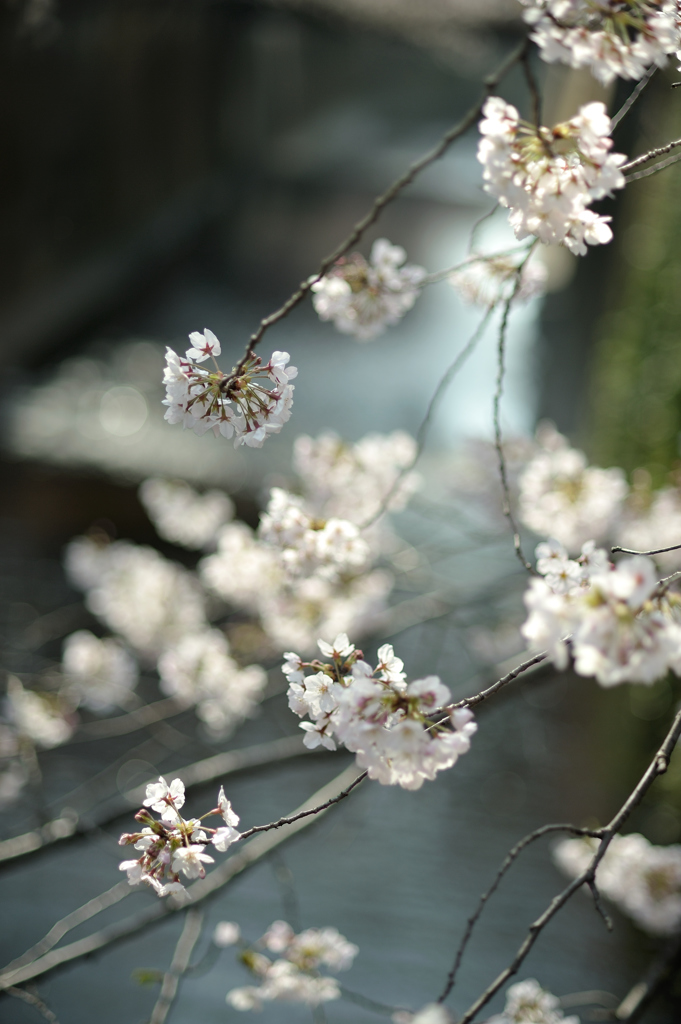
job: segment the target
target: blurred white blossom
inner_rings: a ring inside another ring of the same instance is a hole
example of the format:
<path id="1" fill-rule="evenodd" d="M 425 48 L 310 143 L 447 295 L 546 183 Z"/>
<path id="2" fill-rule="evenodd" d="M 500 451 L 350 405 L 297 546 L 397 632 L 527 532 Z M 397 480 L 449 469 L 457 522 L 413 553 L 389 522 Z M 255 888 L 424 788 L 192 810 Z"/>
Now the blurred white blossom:
<path id="1" fill-rule="evenodd" d="M 489 1019 L 488 1024 L 579 1024 L 579 1018 L 575 1016 L 565 1017 L 560 1007 L 559 999 L 541 987 L 535 979 L 528 979 L 510 986 L 507 991 L 504 1012 Z"/>
<path id="2" fill-rule="evenodd" d="M 603 895 L 613 902 L 641 928 L 654 935 L 672 935 L 677 933 L 681 924 L 681 845 L 654 846 L 642 835 L 634 833 L 625 836 L 615 835 L 596 870 L 596 882 Z M 598 847 L 598 840 L 587 837 L 564 840 L 557 844 L 553 853 L 556 864 L 568 877 L 576 877 L 587 868 Z"/>
<path id="3" fill-rule="evenodd" d="M 81 704 L 94 711 L 103 711 L 126 704 L 137 683 L 138 677 L 137 663 L 130 653 L 114 638 L 99 639 L 87 630 L 79 630 L 65 639 L 62 656 L 62 672 L 65 679 L 66 692 L 76 705 Z"/>
<path id="4" fill-rule="evenodd" d="M 650 65 L 665 66 L 668 55 L 678 50 L 681 45 L 678 4 L 673 0 L 602 0 L 598 4 L 585 0 L 519 0 L 525 7 L 524 18 L 533 28 L 531 38 L 538 46 L 543 59 L 549 63 L 560 62 L 575 68 L 588 68 L 598 80 L 607 85 L 617 76 L 628 79 L 640 79 Z"/>
<path id="5" fill-rule="evenodd" d="M 526 254 L 474 257 L 450 274 L 448 280 L 465 301 L 488 309 L 512 298 L 517 302 L 525 302 L 543 293 L 548 276 L 545 264 L 535 259 L 526 260 Z"/>
<path id="6" fill-rule="evenodd" d="M 38 692 L 24 688 L 19 680 L 14 676 L 9 676 L 7 684 L 6 711 L 7 717 L 19 735 L 27 738 L 39 747 L 47 749 L 58 746 L 66 742 L 74 732 L 75 722 L 71 709 L 56 695 Z"/>
<path id="7" fill-rule="evenodd" d="M 369 263 L 360 254 L 338 260 L 331 271 L 311 286 L 314 308 L 322 320 L 332 320 L 339 331 L 354 335 L 359 341 L 369 341 L 384 331 L 386 326 L 396 324 L 415 302 L 426 274 L 424 268 L 404 263 L 406 256 L 405 250 L 382 238 L 373 243 Z"/>
<path id="8" fill-rule="evenodd" d="M 182 480 L 168 480 L 149 478 L 143 482 L 139 489 L 139 496 L 160 537 L 190 549 L 199 549 L 212 546 L 219 530 L 234 516 L 234 506 L 228 496 L 221 491 L 213 490 L 200 494 Z"/>

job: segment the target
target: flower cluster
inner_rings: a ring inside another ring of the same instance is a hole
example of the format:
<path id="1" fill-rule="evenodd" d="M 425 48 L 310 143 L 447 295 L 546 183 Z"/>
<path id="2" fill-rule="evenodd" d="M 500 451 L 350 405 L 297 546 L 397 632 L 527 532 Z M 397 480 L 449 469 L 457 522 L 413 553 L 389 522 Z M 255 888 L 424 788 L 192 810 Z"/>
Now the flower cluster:
<path id="1" fill-rule="evenodd" d="M 158 669 L 162 691 L 188 705 L 195 704 L 197 714 L 214 736 L 224 736 L 252 712 L 261 699 L 267 683 L 267 674 L 261 666 L 254 664 L 241 669 L 231 656 L 228 641 L 220 630 L 207 628 L 198 632 L 185 635 L 163 652 L 158 661 Z"/>
<path id="2" fill-rule="evenodd" d="M 539 545 L 537 568 L 544 578 L 533 578 L 524 597 L 530 615 L 520 630 L 533 649 L 547 649 L 552 660 L 560 669 L 565 667 L 571 649 L 576 673 L 594 677 L 605 688 L 625 682 L 651 684 L 671 669 L 681 675 L 681 626 L 677 620 L 681 597 L 658 585 L 654 563 L 644 556 L 624 559 L 615 566 L 608 564 L 606 552 L 596 549 L 593 543 L 585 545 L 582 556 L 576 560 L 569 559 L 565 550 L 555 543 Z"/>
<path id="3" fill-rule="evenodd" d="M 681 926 L 681 845 L 663 847 L 653 845 L 639 833 L 624 836 L 614 836 L 596 870 L 596 881 L 601 892 L 636 922 L 639 927 L 654 935 L 675 935 Z M 554 849 L 554 861 L 567 876 L 575 878 L 587 869 L 598 847 L 598 840 L 586 837 L 562 840 Z"/>
<path id="4" fill-rule="evenodd" d="M 62 656 L 62 672 L 65 682 L 65 691 L 75 705 L 83 705 L 92 711 L 104 711 L 126 705 L 138 681 L 138 668 L 135 659 L 117 640 L 110 638 L 100 639 L 87 630 L 79 630 L 68 637 L 64 644 Z"/>
<path id="5" fill-rule="evenodd" d="M 549 63 L 560 62 L 575 68 L 589 68 L 598 80 L 607 85 L 617 76 L 629 79 L 639 79 L 650 65 L 664 66 L 668 55 L 678 50 L 681 45 L 678 2 L 673 0 L 601 0 L 598 4 L 585 0 L 521 0 L 525 7 L 524 20 L 534 28 L 531 37 L 539 48 L 542 58 Z"/>
<path id="6" fill-rule="evenodd" d="M 560 1002 L 558 998 L 542 988 L 535 979 L 528 979 L 509 987 L 503 1012 L 490 1018 L 487 1024 L 579 1024 L 579 1018 L 575 1016 L 565 1017 L 560 1007 Z"/>
<path id="7" fill-rule="evenodd" d="M 308 717 L 300 726 L 306 733 L 304 743 L 311 748 L 321 745 L 333 750 L 337 740 L 357 755 L 357 763 L 368 771 L 368 776 L 388 785 L 396 784 L 411 790 L 419 789 L 425 779 L 433 779 L 438 771 L 451 767 L 470 747 L 470 739 L 477 727 L 468 708 L 452 708 L 444 720 L 432 725 L 430 719 L 452 701 L 450 692 L 435 675 L 407 684 L 402 662 L 388 644 L 378 650 L 378 664 L 373 669 L 349 641 L 346 634 L 340 634 L 331 645 L 320 640 L 318 646 L 326 661 L 303 662 L 297 654 L 288 653 L 282 669 L 289 682 L 288 699 L 291 710 L 300 717 Z"/>
<path id="8" fill-rule="evenodd" d="M 521 120 L 516 108 L 497 97 L 490 97 L 485 104 L 479 129 L 482 136 L 478 149 L 478 159 L 483 166 L 484 188 L 510 210 L 509 222 L 520 240 L 532 234 L 547 244 L 562 244 L 575 254 L 584 255 L 588 245 L 608 243 L 612 237 L 609 219 L 589 209 L 591 203 L 624 186 L 625 180 L 620 168 L 626 159 L 625 155 L 610 152 L 612 146 L 610 121 L 603 103 L 594 102 L 581 107 L 577 116 L 552 128 L 535 126 Z"/>
<path id="9" fill-rule="evenodd" d="M 333 637 L 340 631 L 370 631 L 382 610 L 393 580 L 384 570 L 372 568 L 388 536 L 380 514 L 403 507 L 418 483 L 415 474 L 405 472 L 413 460 L 416 445 L 408 435 L 398 432 L 389 436 L 369 435 L 353 446 L 343 444 L 335 434 L 323 434 L 319 438 L 301 437 L 296 444 L 294 463 L 301 480 L 302 496 L 275 487 L 256 533 L 243 523 L 228 523 L 218 534 L 218 552 L 203 559 L 198 568 L 205 587 L 237 608 L 257 615 L 270 642 L 281 650 L 293 645 L 304 651 L 313 650 L 317 636 Z M 360 527 L 376 517 L 374 525 L 360 534 Z"/>
<path id="10" fill-rule="evenodd" d="M 549 427 L 544 427 L 538 435 L 540 449 L 528 463 L 519 479 L 519 514 L 522 522 L 540 536 L 554 537 L 571 552 L 578 551 L 584 542 L 592 538 L 599 540 L 609 536 L 620 513 L 628 488 L 623 471 L 617 468 L 606 469 L 590 466 L 583 452 L 571 448 L 565 438 Z"/>
<path id="11" fill-rule="evenodd" d="M 160 537 L 173 543 L 191 549 L 201 549 L 212 545 L 219 530 L 233 517 L 234 507 L 229 497 L 222 491 L 212 490 L 199 494 L 184 481 L 151 478 L 144 481 L 139 489 L 139 496 Z"/>
<path id="12" fill-rule="evenodd" d="M 121 835 L 119 845 L 133 845 L 141 854 L 139 858 L 126 860 L 119 865 L 120 870 L 126 872 L 130 886 L 146 882 L 161 896 L 184 893 L 184 887 L 180 881 L 181 874 L 190 879 L 205 877 L 205 864 L 214 863 L 214 858 L 204 851 L 209 842 L 220 852 L 225 852 L 231 844 L 241 839 L 236 827 L 240 819 L 234 812 L 221 786 L 218 797 L 217 806 L 199 819 L 184 819 L 180 812 L 185 802 L 185 789 L 181 779 L 174 779 L 169 786 L 164 778 L 160 777 L 158 782 L 147 785 L 143 808 L 135 817 L 143 826 L 142 831 Z M 222 817 L 225 824 L 215 829 L 203 825 L 203 819 L 214 815 Z M 153 817 L 151 810 L 160 815 L 160 820 Z"/>
<path id="13" fill-rule="evenodd" d="M 678 486 L 665 486 L 656 491 L 651 491 L 649 476 L 645 471 L 637 470 L 634 474 L 632 491 L 615 536 L 618 543 L 627 548 L 645 551 L 674 546 L 681 543 L 681 491 Z M 667 570 L 678 569 L 681 562 L 681 549 L 656 555 L 655 560 Z"/>
<path id="14" fill-rule="evenodd" d="M 205 623 L 204 598 L 194 578 L 181 566 L 166 559 L 154 549 L 124 541 L 109 543 L 106 539 L 95 537 L 80 537 L 71 542 L 67 548 L 65 564 L 68 574 L 75 585 L 86 591 L 86 604 L 89 610 L 142 654 L 153 657 L 183 634 L 195 631 Z"/>
<path id="15" fill-rule="evenodd" d="M 321 966 L 336 971 L 349 969 L 359 950 L 334 928 L 308 929 L 296 934 L 287 922 L 275 921 L 253 947 L 245 947 L 240 954 L 241 961 L 260 980 L 258 985 L 232 989 L 227 995 L 227 1002 L 237 1010 L 261 1010 L 264 1002 L 275 1001 L 299 1002 L 312 1007 L 340 997 L 340 988 L 335 978 L 320 973 Z M 262 950 L 275 955 L 276 959 L 269 957 Z"/>
<path id="16" fill-rule="evenodd" d="M 426 274 L 423 268 L 408 264 L 403 266 L 406 256 L 404 249 L 379 238 L 373 245 L 369 263 L 359 254 L 338 260 L 331 272 L 311 285 L 314 308 L 322 320 L 332 320 L 339 331 L 353 335 L 360 341 L 371 340 L 383 331 L 386 326 L 396 324 L 415 302 Z"/>
<path id="17" fill-rule="evenodd" d="M 543 293 L 547 279 L 547 271 L 544 264 L 536 260 L 528 260 L 525 254 L 474 257 L 449 275 L 449 281 L 466 302 L 489 309 L 512 299 L 516 302 L 525 302 Z"/>
<path id="18" fill-rule="evenodd" d="M 315 518 L 305 507 L 304 500 L 279 488 L 273 488 L 267 508 L 260 520 L 259 536 L 269 546 L 281 552 L 281 563 L 286 574 L 293 577 L 310 576 L 316 573 L 326 578 L 336 579 L 343 574 L 360 572 L 367 566 L 370 556 L 369 545 L 362 538 L 356 525 L 344 519 L 332 518 L 327 520 Z"/>
<path id="19" fill-rule="evenodd" d="M 294 386 L 289 382 L 297 376 L 297 368 L 287 365 L 290 357 L 286 352 L 274 352 L 266 365 L 253 352 L 227 375 L 220 370 L 216 360 L 221 351 L 220 343 L 211 331 L 205 330 L 203 334 L 194 331 L 189 337 L 192 344 L 182 359 L 171 348 L 167 349 L 164 383 L 166 387 L 166 420 L 172 424 L 178 423 L 200 435 L 211 428 L 216 436 L 233 437 L 235 447 L 242 444 L 252 447 L 261 447 L 268 435 L 279 432 L 290 417 Z M 214 363 L 212 370 L 200 365 L 210 358 Z M 269 390 L 258 380 L 269 380 L 274 386 Z"/>
<path id="20" fill-rule="evenodd" d="M 28 740 L 31 744 L 46 749 L 54 748 L 66 742 L 72 736 L 75 725 L 72 707 L 59 695 L 47 692 L 38 692 L 24 687 L 17 677 L 10 675 L 7 682 L 6 715 L 12 731 L 18 738 Z"/>

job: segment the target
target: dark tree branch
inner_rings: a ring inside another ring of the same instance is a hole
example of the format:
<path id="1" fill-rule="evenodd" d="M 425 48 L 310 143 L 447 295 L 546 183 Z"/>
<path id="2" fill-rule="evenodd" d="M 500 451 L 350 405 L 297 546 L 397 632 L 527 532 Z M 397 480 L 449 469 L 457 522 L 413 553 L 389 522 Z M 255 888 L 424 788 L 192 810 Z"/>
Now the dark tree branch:
<path id="1" fill-rule="evenodd" d="M 614 837 L 634 809 L 641 801 L 657 777 L 666 772 L 671 755 L 681 734 L 681 711 L 675 717 L 669 732 L 636 786 L 607 826 L 598 830 L 600 843 L 588 867 L 554 898 L 544 912 L 529 926 L 528 933 L 511 962 L 468 1009 L 460 1019 L 458 1024 L 469 1024 L 480 1011 L 519 969 L 545 927 L 580 888 L 584 885 L 590 886 L 594 880 L 597 868 Z"/>

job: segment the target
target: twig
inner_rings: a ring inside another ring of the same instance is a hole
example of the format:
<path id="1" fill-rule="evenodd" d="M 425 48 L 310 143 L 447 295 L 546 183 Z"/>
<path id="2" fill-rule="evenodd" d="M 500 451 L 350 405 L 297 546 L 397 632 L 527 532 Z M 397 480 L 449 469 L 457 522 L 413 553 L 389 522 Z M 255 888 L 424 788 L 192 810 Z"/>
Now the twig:
<path id="1" fill-rule="evenodd" d="M 77 735 L 73 742 L 92 740 L 128 734 L 187 711 L 190 705 L 182 704 L 174 698 L 165 698 L 143 706 L 125 714 L 117 717 L 90 722 L 81 726 Z"/>
<path id="2" fill-rule="evenodd" d="M 169 970 L 164 975 L 160 993 L 152 1012 L 149 1024 L 164 1024 L 169 1011 L 176 996 L 181 978 L 188 968 L 191 955 L 201 933 L 203 921 L 203 911 L 193 908 L 187 912 L 185 923 L 175 949 Z"/>
<path id="3" fill-rule="evenodd" d="M 265 825 L 259 826 L 254 826 L 250 829 L 242 833 L 242 839 L 246 839 L 255 834 L 265 832 L 292 824 L 308 816 L 319 814 L 348 796 L 367 776 L 368 772 L 364 771 L 353 780 L 344 790 L 330 798 L 323 804 L 299 811 L 290 816 L 280 818 Z"/>
<path id="4" fill-rule="evenodd" d="M 59 1024 L 57 1017 L 51 1009 L 37 996 L 23 989 L 13 986 L 6 990 L 8 994 L 17 998 L 34 1007 L 42 1016 L 46 1020 L 52 1024 Z"/>
<path id="5" fill-rule="evenodd" d="M 141 785 L 122 794 L 122 798 L 104 814 L 94 820 L 87 812 L 80 814 L 68 808 L 40 827 L 29 832 L 0 842 L 0 866 L 5 863 L 36 852 L 60 841 L 89 834 L 128 811 L 131 805 L 139 805 L 144 797 L 145 786 Z M 302 755 L 309 753 L 298 735 L 219 754 L 180 768 L 167 770 L 166 775 L 181 778 L 187 789 L 239 771 Z"/>
<path id="6" fill-rule="evenodd" d="M 443 1003 L 453 989 L 458 971 L 466 948 L 471 938 L 475 926 L 480 917 L 487 902 L 496 890 L 504 876 L 518 857 L 530 844 L 548 834 L 560 831 L 567 831 L 575 834 L 592 836 L 598 833 L 568 824 L 553 824 L 540 827 L 524 837 L 509 851 L 490 886 L 480 898 L 474 913 L 469 917 L 451 969 L 447 977 L 446 985 L 438 1001 Z"/>
<path id="7" fill-rule="evenodd" d="M 681 964 L 681 936 L 671 941 L 651 964 L 644 978 L 633 986 L 614 1012 L 615 1020 L 633 1022 L 639 1019 L 644 1010 L 651 1004 L 671 977 L 674 971 Z"/>
<path id="8" fill-rule="evenodd" d="M 678 544 L 658 549 L 654 549 L 645 551 L 640 551 L 629 549 L 616 545 L 611 547 L 611 551 L 614 553 L 622 553 L 630 555 L 636 555 L 651 556 L 657 554 L 669 552 L 681 549 L 681 544 Z"/>
<path id="9" fill-rule="evenodd" d="M 505 456 L 503 450 L 502 435 L 500 419 L 500 409 L 505 371 L 505 352 L 508 323 L 512 303 L 520 286 L 522 269 L 530 253 L 518 268 L 515 286 L 511 295 L 504 304 L 502 317 L 499 330 L 498 347 L 498 359 L 496 385 L 493 403 L 493 421 L 495 445 L 498 461 L 499 472 L 503 493 L 503 512 L 510 524 L 513 534 L 514 549 L 517 557 L 527 571 L 534 574 L 534 568 L 525 557 L 522 549 L 519 531 L 511 506 L 510 493 Z"/>
<path id="10" fill-rule="evenodd" d="M 495 72 L 485 79 L 483 95 L 458 123 L 446 132 L 435 146 L 416 161 L 379 196 L 375 199 L 368 213 L 357 222 L 348 236 L 322 261 L 315 274 L 306 281 L 301 282 L 297 290 L 273 313 L 263 319 L 249 339 L 241 366 L 269 328 L 283 319 L 305 298 L 314 283 L 320 280 L 332 267 L 336 261 L 358 243 L 364 234 L 378 219 L 384 208 L 388 205 L 425 169 L 440 158 L 454 142 L 462 136 L 479 119 L 485 102 L 511 68 L 522 58 L 528 47 L 526 38 L 505 58 Z"/>
<path id="11" fill-rule="evenodd" d="M 532 101 L 532 120 L 538 130 L 541 126 L 541 98 L 539 88 L 530 61 L 530 52 L 527 48 L 522 57 L 522 63 L 523 71 Z"/>
<path id="12" fill-rule="evenodd" d="M 593 898 L 595 909 L 602 918 L 608 931 L 613 931 L 613 925 L 612 920 L 605 909 L 601 899 L 600 892 L 594 879 L 590 879 L 587 883 Z"/>
<path id="13" fill-rule="evenodd" d="M 655 148 L 627 163 L 621 166 L 620 171 L 625 172 L 631 170 L 667 153 L 681 145 L 681 139 L 677 139 L 669 142 L 663 146 Z"/>
<path id="14" fill-rule="evenodd" d="M 423 452 L 430 423 L 437 404 L 454 377 L 473 351 L 483 334 L 496 307 L 490 305 L 473 334 L 442 377 L 431 398 L 425 415 L 418 429 L 416 441 L 416 450 L 411 462 L 400 471 L 388 491 L 382 499 L 377 510 L 361 525 L 360 529 L 366 529 L 375 523 L 387 510 L 391 500 L 405 476 L 414 469 Z"/>
<path id="15" fill-rule="evenodd" d="M 472 696 L 461 700 L 452 706 L 453 708 L 464 707 L 474 707 L 494 694 L 524 673 L 533 667 L 546 661 L 548 657 L 548 652 L 540 652 L 520 664 L 487 688 Z"/>
<path id="16" fill-rule="evenodd" d="M 483 1007 L 489 1002 L 500 988 L 516 973 L 545 927 L 583 885 L 589 885 L 594 880 L 597 868 L 615 835 L 644 796 L 656 778 L 667 770 L 669 759 L 681 734 L 681 711 L 675 717 L 669 732 L 636 786 L 607 826 L 600 830 L 600 843 L 588 867 L 582 872 L 560 893 L 554 898 L 544 912 L 529 926 L 528 933 L 511 962 L 468 1009 L 457 1024 L 469 1024 Z"/>
<path id="17" fill-rule="evenodd" d="M 6 968 L 0 972 L 0 990 L 20 984 L 32 978 L 40 976 L 138 933 L 173 914 L 199 904 L 212 897 L 235 877 L 268 854 L 277 846 L 313 822 L 331 806 L 350 792 L 358 782 L 348 785 L 356 771 L 354 763 L 315 793 L 296 811 L 289 817 L 290 826 L 272 834 L 257 836 L 205 878 L 193 883 L 184 897 L 170 896 L 135 915 L 115 923 L 70 944 L 51 951 L 18 969 Z M 265 828 L 277 829 L 286 824 L 285 818 Z"/>
<path id="18" fill-rule="evenodd" d="M 648 70 L 627 99 L 616 113 L 611 119 L 611 130 L 615 128 L 623 119 L 628 113 L 650 81 L 657 69 L 657 65 L 653 65 Z"/>
<path id="19" fill-rule="evenodd" d="M 678 163 L 681 159 L 681 154 L 677 154 L 664 160 L 652 167 L 634 173 L 625 177 L 627 183 L 642 179 L 655 174 L 664 169 L 674 164 Z"/>

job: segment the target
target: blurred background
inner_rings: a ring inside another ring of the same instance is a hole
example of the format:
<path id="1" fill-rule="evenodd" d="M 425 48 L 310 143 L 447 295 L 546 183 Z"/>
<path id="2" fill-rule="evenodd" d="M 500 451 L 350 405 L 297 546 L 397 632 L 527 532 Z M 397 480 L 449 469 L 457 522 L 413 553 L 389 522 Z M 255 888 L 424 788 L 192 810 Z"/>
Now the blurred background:
<path id="1" fill-rule="evenodd" d="M 416 433 L 434 388 L 479 319 L 446 282 L 429 289 L 400 325 L 366 347 L 335 331 L 304 304 L 270 333 L 263 350 L 286 349 L 299 369 L 292 420 L 261 450 L 234 450 L 224 439 L 200 438 L 162 422 L 164 345 L 182 348 L 188 332 L 209 327 L 221 338 L 225 365 L 239 357 L 249 331 L 317 267 L 381 191 L 475 102 L 481 80 L 521 36 L 516 0 L 281 0 L 269 3 L 203 0 L 6 0 L 0 8 L 0 238 L 4 257 L 0 286 L 1 428 L 0 599 L 3 669 L 29 681 L 58 662 L 63 635 L 95 624 L 61 569 L 63 545 L 95 524 L 112 536 L 155 545 L 178 561 L 183 553 L 159 542 L 136 495 L 139 483 L 153 473 L 229 491 L 242 519 L 254 526 L 266 486 L 288 476 L 294 437 L 332 429 L 354 442 L 370 431 Z M 334 925 L 362 950 L 346 985 L 380 1002 L 417 1008 L 439 992 L 467 917 L 510 844 L 546 821 L 606 819 L 656 747 L 676 695 L 666 680 L 644 695 L 597 691 L 592 682 L 545 672 L 518 686 L 490 707 L 471 755 L 417 794 L 370 786 L 281 851 L 285 862 L 263 863 L 222 892 L 210 920 L 237 920 L 255 937 L 287 910 L 281 863 L 290 872 L 303 926 Z M 503 426 L 510 437 L 528 437 L 547 416 L 598 464 L 646 469 L 658 485 L 678 469 L 681 393 L 679 348 L 681 171 L 674 167 L 606 205 L 616 220 L 615 241 L 578 260 L 562 250 L 550 253 L 548 295 L 516 311 L 511 325 Z M 476 506 L 468 505 L 459 465 L 467 438 L 489 440 L 496 354 L 489 335 L 462 371 L 435 419 L 421 468 L 425 485 L 397 528 L 418 550 L 429 546 L 438 565 L 428 585 L 449 595 L 447 607 L 373 639 L 393 642 L 413 674 L 435 672 L 460 696 L 521 658 L 522 582 L 506 531 L 476 539 Z M 184 715 L 131 755 L 129 737 L 77 743 L 41 754 L 44 787 L 6 807 L 4 836 L 24 833 L 102 772 L 106 799 L 149 776 L 223 749 L 294 734 L 297 724 L 279 698 L 226 743 L 213 743 Z M 0 936 L 5 963 L 36 941 L 56 919 L 116 882 L 122 819 L 82 839 L 1 867 L 0 887 L 10 925 Z M 470 229 L 492 206 L 481 189 L 473 131 L 391 205 L 360 247 L 366 255 L 375 237 L 387 237 L 433 273 L 465 256 Z M 523 970 L 559 994 L 601 989 L 620 1000 L 644 970 L 656 946 L 619 915 L 612 936 L 580 896 L 547 931 Z M 165 969 L 180 925 L 173 920 L 86 962 L 47 976 L 37 989 L 62 1023 L 146 1021 L 158 992 L 132 978 L 133 968 Z M 530 922 L 562 884 L 545 847 L 528 852 L 491 906 L 471 947 L 451 1005 L 462 1011 L 508 961 Z M 237 776 L 228 795 L 249 823 L 273 818 L 302 800 L 347 762 L 327 754 Z M 615 139 L 631 155 L 681 134 L 681 98 L 660 74 Z M 247 980 L 228 950 L 211 973 L 187 977 L 171 1020 L 214 1022 L 239 1016 L 223 1002 L 226 990 Z M 579 103 L 604 98 L 615 110 L 630 88 L 606 95 L 591 78 L 542 65 L 546 123 L 572 115 Z M 631 821 L 655 843 L 681 839 L 680 778 L 669 776 Z M 330 1022 L 376 1020 L 367 1007 L 342 1001 L 327 1008 Z M 35 1008 L 3 996 L 1 1018 L 13 1024 L 37 1019 Z M 527 111 L 523 81 L 514 71 L 503 87 L 505 97 Z M 309 1020 L 302 1008 L 273 1005 L 264 1021 Z M 489 248 L 509 243 L 503 216 L 485 227 Z M 669 1006 L 651 1010 L 646 1020 L 671 1021 Z"/>

